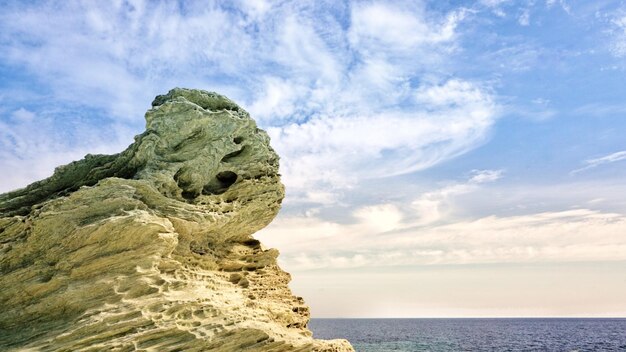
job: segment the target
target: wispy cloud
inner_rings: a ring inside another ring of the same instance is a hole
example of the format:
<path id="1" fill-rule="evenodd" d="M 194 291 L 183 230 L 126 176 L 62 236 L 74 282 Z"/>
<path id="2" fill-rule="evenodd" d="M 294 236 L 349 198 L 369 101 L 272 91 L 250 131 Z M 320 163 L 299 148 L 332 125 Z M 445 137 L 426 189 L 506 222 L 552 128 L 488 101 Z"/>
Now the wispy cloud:
<path id="1" fill-rule="evenodd" d="M 452 183 L 437 189 L 426 192 L 407 202 L 401 203 L 389 202 L 362 206 L 354 209 L 350 215 L 351 222 L 336 222 L 325 219 L 315 212 L 291 216 L 281 216 L 268 228 L 258 234 L 266 243 L 283 249 L 283 258 L 288 266 L 296 266 L 300 269 L 308 269 L 316 267 L 376 266 L 401 265 L 409 264 L 411 256 L 418 256 L 413 263 L 424 263 L 425 259 L 419 256 L 433 256 L 428 260 L 443 260 L 436 255 L 442 254 L 450 244 L 444 240 L 437 244 L 435 229 L 446 229 L 459 222 L 452 216 L 455 206 L 455 199 L 459 196 L 480 191 L 483 185 L 497 181 L 503 174 L 503 170 L 474 170 L 465 182 Z M 416 246 L 409 246 L 417 238 L 421 238 L 438 248 L 434 249 L 423 243 Z M 428 239 L 425 234 L 433 234 Z M 312 246 L 313 242 L 321 245 Z M 328 242 L 328 246 L 321 244 Z"/>
<path id="2" fill-rule="evenodd" d="M 613 17 L 609 31 L 612 37 L 612 41 L 610 42 L 609 49 L 612 54 L 618 58 L 622 58 L 626 56 L 626 15 L 624 11 L 620 11 L 617 16 Z"/>
<path id="3" fill-rule="evenodd" d="M 473 184 L 478 184 L 495 181 L 499 179 L 503 176 L 504 170 L 472 170 L 472 177 L 470 178 L 468 183 Z"/>
<path id="4" fill-rule="evenodd" d="M 510 0 L 481 0 L 480 3 L 486 6 L 490 7 L 494 7 L 502 5 L 510 2 Z"/>
<path id="5" fill-rule="evenodd" d="M 265 243 L 282 249 L 281 259 L 288 270 L 305 270 L 321 268 L 375 267 L 437 264 L 522 263 L 575 261 L 615 261 L 624 260 L 626 244 L 623 234 L 626 229 L 626 219 L 623 215 L 583 209 L 502 217 L 492 216 L 412 229 L 400 230 L 381 233 L 381 229 L 397 226 L 401 219 L 393 208 L 381 208 L 370 211 L 369 215 L 382 216 L 378 222 L 370 217 L 354 225 L 348 225 L 326 221 L 318 218 L 282 218 L 260 235 Z M 292 240 L 297 233 L 297 241 Z"/>
<path id="6" fill-rule="evenodd" d="M 502 104 L 502 108 L 503 112 L 512 116 L 517 116 L 536 122 L 543 122 L 551 119 L 558 115 L 559 111 L 552 107 L 549 100 L 538 98 L 540 99 L 534 99 L 530 102 L 523 104 L 512 103 L 510 104 Z"/>
<path id="7" fill-rule="evenodd" d="M 309 199 L 307 195 L 351 187 L 363 179 L 392 176 L 424 169 L 469 151 L 484 142 L 496 118 L 496 104 L 489 88 L 482 82 L 445 74 L 445 62 L 459 47 L 457 32 L 469 11 L 462 8 L 437 13 L 418 2 L 384 3 L 380 2 L 338 3 L 330 8 L 309 3 L 255 1 L 232 5 L 186 2 L 180 6 L 175 2 L 136 2 L 86 3 L 68 2 L 34 5 L 16 3 L 6 7 L 0 16 L 1 60 L 15 67 L 21 67 L 47 84 L 53 101 L 76 108 L 86 107 L 98 109 L 111 117 L 88 133 L 124 124 L 139 132 L 142 114 L 152 97 L 174 86 L 187 86 L 219 91 L 244 105 L 271 135 L 273 144 L 282 158 L 282 172 L 292 200 Z M 40 163 L 41 156 L 34 153 L 20 156 L 28 164 Z M 4 152 L 15 156 L 18 150 L 8 148 Z M 68 118 L 57 114 L 57 122 Z"/>
<path id="8" fill-rule="evenodd" d="M 102 131 L 95 127 L 90 125 L 77 114 L 71 114 L 72 120 L 61 124 L 47 113 L 36 114 L 23 108 L 11 112 L 9 121 L 0 121 L 0 163 L 2 170 L 11 172 L 4 172 L 0 186 L 0 192 L 11 190 L 51 175 L 53 169 L 58 166 L 80 158 L 89 153 L 94 154 L 103 153 L 110 154 L 118 152 L 127 146 L 132 137 L 132 131 L 122 124 L 110 124 L 107 130 Z"/>
<path id="9" fill-rule="evenodd" d="M 501 178 L 503 174 L 503 170 L 473 170 L 472 175 L 465 183 L 456 183 L 437 189 L 422 194 L 411 202 L 407 208 L 412 210 L 412 216 L 413 220 L 405 222 L 404 227 L 407 228 L 421 226 L 434 223 L 438 221 L 445 220 L 453 208 L 451 201 L 457 196 L 473 192 L 479 188 L 481 184 L 493 182 Z"/>
<path id="10" fill-rule="evenodd" d="M 530 23 L 530 10 L 531 9 L 527 8 L 522 11 L 518 18 L 518 23 L 523 26 L 528 26 Z"/>
<path id="11" fill-rule="evenodd" d="M 332 220 L 317 212 L 281 216 L 268 227 L 257 234 L 266 244 L 282 249 L 281 261 L 286 268 L 297 271 L 326 268 L 352 268 L 385 267 L 444 264 L 521 263 L 555 262 L 618 261 L 626 259 L 626 240 L 622 234 L 626 231 L 626 216 L 617 212 L 595 210 L 584 207 L 555 210 L 519 209 L 511 214 L 487 215 L 468 215 L 461 209 L 467 205 L 480 207 L 482 202 L 489 202 L 489 198 L 498 197 L 497 184 L 504 174 L 503 170 L 473 170 L 464 182 L 453 182 L 425 192 L 405 201 L 391 201 L 361 206 L 340 221 Z M 592 199 L 590 195 L 604 194 L 588 185 L 584 187 L 572 185 L 572 189 L 535 190 L 548 198 L 554 198 L 556 194 L 584 189 L 591 190 L 577 195 L 582 200 L 588 200 L 587 206 L 597 206 L 605 200 Z M 512 193 L 528 191 L 524 188 L 516 190 L 506 187 L 500 191 L 514 198 L 498 207 L 507 207 L 517 204 L 520 199 Z"/>
<path id="12" fill-rule="evenodd" d="M 609 117 L 613 115 L 622 115 L 626 114 L 626 105 L 622 104 L 610 104 L 592 103 L 581 106 L 573 110 L 573 113 L 577 115 L 596 117 Z"/>
<path id="13" fill-rule="evenodd" d="M 495 119 L 495 107 L 489 95 L 471 83 L 457 80 L 451 80 L 440 84 L 418 88 L 415 92 L 415 101 L 420 106 L 414 106 L 414 111 L 403 111 L 396 108 L 382 109 L 372 106 L 370 112 L 356 112 L 346 115 L 329 115 L 313 118 L 304 123 L 268 128 L 276 148 L 284 158 L 283 169 L 286 184 L 294 189 L 305 189 L 319 185 L 332 188 L 341 188 L 353 185 L 361 179 L 398 175 L 424 169 L 470 150 L 483 141 Z M 365 103 L 356 109 L 369 106 Z"/>
<path id="14" fill-rule="evenodd" d="M 546 49 L 534 43 L 523 40 L 515 39 L 511 39 L 510 41 L 495 49 L 480 54 L 481 62 L 489 62 L 492 67 L 510 72 L 519 73 L 528 71 L 542 64 L 541 57 L 546 55 Z"/>
<path id="15" fill-rule="evenodd" d="M 353 5 L 351 14 L 352 18 L 349 34 L 350 42 L 355 45 L 364 49 L 388 47 L 398 52 L 405 53 L 409 50 L 415 49 L 424 44 L 433 44 L 450 42 L 455 36 L 455 29 L 459 22 L 464 16 L 464 10 L 451 13 L 437 21 L 429 20 L 422 4 L 410 6 L 390 6 L 390 4 L 372 2 Z M 373 54 L 387 54 L 382 52 Z"/>
<path id="16" fill-rule="evenodd" d="M 546 0 L 546 6 L 549 8 L 553 7 L 554 5 L 558 3 L 563 10 L 564 11 L 569 14 L 571 13 L 571 9 L 570 6 L 566 0 Z"/>
<path id="17" fill-rule="evenodd" d="M 626 160 L 626 151 L 621 151 L 597 158 L 585 160 L 585 165 L 584 167 L 571 171 L 571 174 L 575 174 L 580 172 L 606 164 L 617 162 L 622 160 Z"/>
<path id="18" fill-rule="evenodd" d="M 504 7 L 510 3 L 510 0 L 481 0 L 479 3 L 489 9 L 492 13 L 501 18 L 506 17 L 506 13 L 504 9 Z"/>

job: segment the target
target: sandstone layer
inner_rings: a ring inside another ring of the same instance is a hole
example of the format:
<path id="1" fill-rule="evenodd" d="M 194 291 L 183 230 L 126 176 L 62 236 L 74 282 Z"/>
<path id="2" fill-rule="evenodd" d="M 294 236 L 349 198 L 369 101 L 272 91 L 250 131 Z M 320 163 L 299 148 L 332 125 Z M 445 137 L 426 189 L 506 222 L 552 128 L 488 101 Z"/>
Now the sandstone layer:
<path id="1" fill-rule="evenodd" d="M 251 235 L 271 222 L 279 210 L 285 192 L 278 173 L 278 157 L 270 146 L 267 134 L 258 128 L 247 112 L 228 99 L 217 94 L 198 90 L 176 89 L 156 98 L 146 116 L 146 129 L 128 149 L 117 155 L 87 155 L 84 159 L 59 167 L 50 178 L 34 183 L 23 189 L 0 195 L 0 350 L 59 351 L 353 351 L 346 340 L 321 341 L 313 339 L 307 327 L 309 311 L 302 298 L 293 296 L 288 287 L 290 276 L 276 265 L 278 250 L 265 248 Z"/>

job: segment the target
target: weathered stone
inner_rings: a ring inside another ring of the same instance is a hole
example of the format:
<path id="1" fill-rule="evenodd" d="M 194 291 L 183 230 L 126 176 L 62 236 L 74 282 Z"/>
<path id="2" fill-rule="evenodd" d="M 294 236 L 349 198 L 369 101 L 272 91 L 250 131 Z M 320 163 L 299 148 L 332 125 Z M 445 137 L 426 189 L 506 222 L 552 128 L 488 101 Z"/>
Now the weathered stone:
<path id="1" fill-rule="evenodd" d="M 146 116 L 147 128 L 128 149 L 118 155 L 88 155 L 82 160 L 57 168 L 53 176 L 16 191 L 0 195 L 0 350 L 87 351 L 109 350 L 116 351 L 240 351 L 352 351 L 346 340 L 323 341 L 313 339 L 307 327 L 309 311 L 300 298 L 292 295 L 288 287 L 290 276 L 276 265 L 276 249 L 264 249 L 251 235 L 268 224 L 279 211 L 284 192 L 278 173 L 278 157 L 269 145 L 269 139 L 244 110 L 223 96 L 199 90 L 176 89 L 156 98 Z"/>

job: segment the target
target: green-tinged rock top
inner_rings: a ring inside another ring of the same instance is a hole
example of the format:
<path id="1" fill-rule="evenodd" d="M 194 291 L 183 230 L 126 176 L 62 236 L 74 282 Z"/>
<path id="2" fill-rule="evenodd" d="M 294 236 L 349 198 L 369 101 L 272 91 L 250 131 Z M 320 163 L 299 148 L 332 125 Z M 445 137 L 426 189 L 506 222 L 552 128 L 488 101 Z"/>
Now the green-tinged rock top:
<path id="1" fill-rule="evenodd" d="M 46 200 L 69 194 L 82 186 L 91 186 L 108 177 L 148 180 L 164 195 L 174 199 L 194 203 L 205 201 L 207 196 L 225 193 L 232 186 L 244 180 L 265 177 L 276 178 L 278 174 L 278 157 L 269 144 L 269 138 L 266 133 L 258 128 L 247 112 L 226 97 L 205 91 L 176 88 L 165 95 L 158 95 L 152 103 L 153 108 L 146 113 L 146 131 L 135 137 L 135 142 L 124 151 L 115 155 L 88 155 L 83 159 L 57 168 L 50 178 L 34 183 L 23 189 L 0 195 L 0 215 L 24 215 L 30 212 L 31 207 Z"/>

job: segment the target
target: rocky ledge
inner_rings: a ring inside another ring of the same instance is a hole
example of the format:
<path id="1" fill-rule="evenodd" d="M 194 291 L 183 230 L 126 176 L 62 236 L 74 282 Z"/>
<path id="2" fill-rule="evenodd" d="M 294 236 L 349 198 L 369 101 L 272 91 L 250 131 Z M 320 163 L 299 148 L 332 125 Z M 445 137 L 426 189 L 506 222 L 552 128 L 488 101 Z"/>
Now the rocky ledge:
<path id="1" fill-rule="evenodd" d="M 265 248 L 251 235 L 271 222 L 279 210 L 285 192 L 278 173 L 278 157 L 270 146 L 267 134 L 258 128 L 247 112 L 222 95 L 198 90 L 176 89 L 157 97 L 146 114 L 147 128 L 128 149 L 117 155 L 87 155 L 84 159 L 59 167 L 50 178 L 34 183 L 23 189 L 0 195 L 0 350 L 61 351 L 353 351 L 346 340 L 314 340 L 307 328 L 309 310 L 302 298 L 293 296 L 288 287 L 290 276 L 276 265 L 278 250 Z"/>

